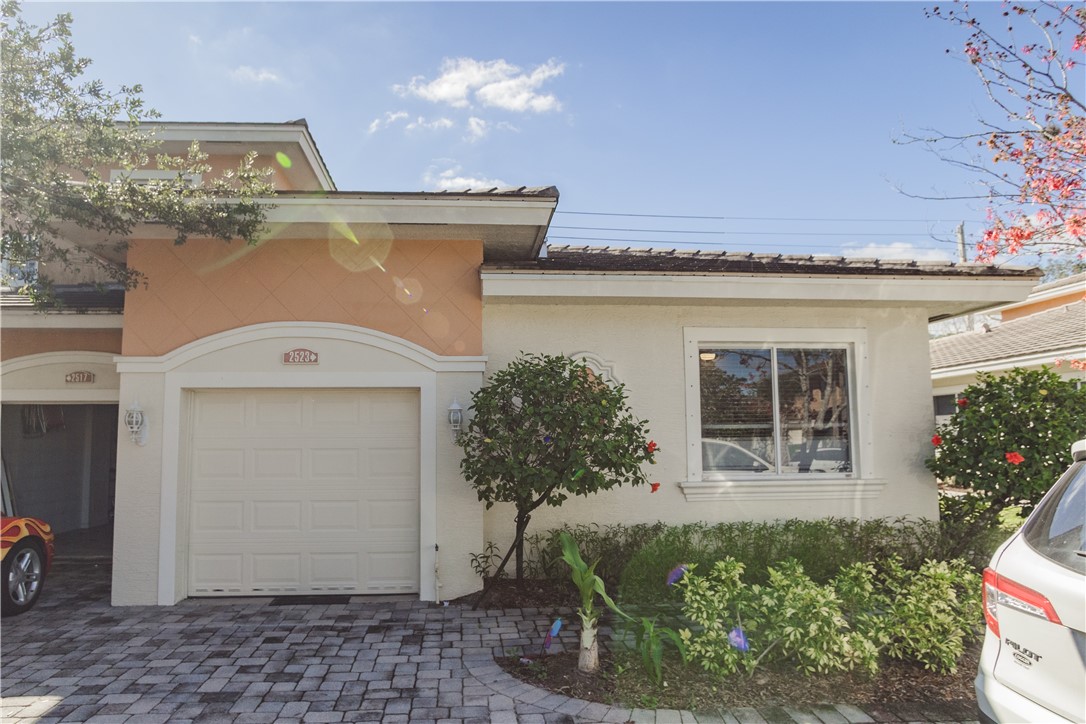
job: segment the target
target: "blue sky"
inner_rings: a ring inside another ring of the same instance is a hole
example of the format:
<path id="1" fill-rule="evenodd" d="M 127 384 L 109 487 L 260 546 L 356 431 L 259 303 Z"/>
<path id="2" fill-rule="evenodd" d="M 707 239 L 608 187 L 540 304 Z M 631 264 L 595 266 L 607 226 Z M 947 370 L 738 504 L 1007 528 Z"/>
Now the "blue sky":
<path id="1" fill-rule="evenodd" d="M 76 50 L 94 61 L 88 73 L 112 87 L 141 82 L 148 103 L 172 121 L 284 121 L 305 117 L 340 190 L 407 191 L 499 185 L 557 185 L 562 196 L 549 238 L 552 244 L 676 247 L 698 244 L 714 250 L 951 259 L 955 254 L 954 228 L 963 220 L 970 240 L 982 230 L 984 201 L 923 201 L 903 195 L 976 195 L 975 178 L 915 146 L 895 145 L 894 137 L 931 128 L 951 133 L 975 131 L 981 116 L 994 117 L 971 69 L 956 53 L 966 38 L 946 23 L 925 19 L 922 3 L 862 2 L 576 3 L 144 2 L 140 3 L 34 3 L 23 6 L 26 18 L 39 23 L 60 11 L 73 12 Z M 982 15 L 997 15 L 999 4 L 975 7 Z"/>

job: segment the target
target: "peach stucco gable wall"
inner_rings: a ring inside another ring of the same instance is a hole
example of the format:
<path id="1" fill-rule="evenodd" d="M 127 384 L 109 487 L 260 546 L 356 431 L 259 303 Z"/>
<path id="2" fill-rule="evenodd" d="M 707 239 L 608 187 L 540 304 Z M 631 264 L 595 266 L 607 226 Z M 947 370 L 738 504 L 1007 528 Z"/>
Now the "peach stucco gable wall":
<path id="1" fill-rule="evenodd" d="M 1024 317 L 1041 312 L 1075 303 L 1086 297 L 1086 288 L 1079 286 L 1069 288 L 1066 294 L 1005 310 L 1001 314 L 1001 320 L 1005 322 Z"/>
<path id="2" fill-rule="evenodd" d="M 133 242 L 128 253 L 128 265 L 146 275 L 147 285 L 126 293 L 123 355 L 156 357 L 202 337 L 252 324 L 287 321 L 333 322 L 364 327 L 402 338 L 442 355 L 478 355 L 482 353 L 481 322 L 482 305 L 479 272 L 483 252 L 481 241 L 364 241 L 358 244 L 339 237 L 331 240 L 275 239 L 251 247 L 240 241 L 192 240 L 179 246 L 163 240 Z"/>
<path id="3" fill-rule="evenodd" d="M 0 359 L 6 360 L 33 354 L 64 351 L 81 351 L 100 352 L 120 354 L 122 346 L 122 334 L 120 329 L 45 329 L 5 328 L 0 331 Z"/>

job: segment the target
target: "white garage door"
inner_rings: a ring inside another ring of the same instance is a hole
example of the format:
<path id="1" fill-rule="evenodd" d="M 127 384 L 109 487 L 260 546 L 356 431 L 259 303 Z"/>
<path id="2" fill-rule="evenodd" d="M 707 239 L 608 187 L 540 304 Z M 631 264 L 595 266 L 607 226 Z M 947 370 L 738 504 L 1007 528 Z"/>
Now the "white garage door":
<path id="1" fill-rule="evenodd" d="M 193 406 L 190 467 L 189 596 L 417 592 L 419 584 L 419 445 L 418 394 L 413 390 L 233 390 L 197 392 Z"/>

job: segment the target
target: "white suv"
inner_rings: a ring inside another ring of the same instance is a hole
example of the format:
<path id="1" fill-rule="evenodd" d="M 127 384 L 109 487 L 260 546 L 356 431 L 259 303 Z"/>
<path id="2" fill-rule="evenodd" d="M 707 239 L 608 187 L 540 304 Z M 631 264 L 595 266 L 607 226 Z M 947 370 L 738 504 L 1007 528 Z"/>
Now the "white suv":
<path id="1" fill-rule="evenodd" d="M 975 686 L 982 721 L 1009 722 L 1086 722 L 1086 439 L 1072 445 L 1073 464 L 1038 505 L 1020 530 L 997 550 L 984 574 L 983 599 L 987 628 Z"/>

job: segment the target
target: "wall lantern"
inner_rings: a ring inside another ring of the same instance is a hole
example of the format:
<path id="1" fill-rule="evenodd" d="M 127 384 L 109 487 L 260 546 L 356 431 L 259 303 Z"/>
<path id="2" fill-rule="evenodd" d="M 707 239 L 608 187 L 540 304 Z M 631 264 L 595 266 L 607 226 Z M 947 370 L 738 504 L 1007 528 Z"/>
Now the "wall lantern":
<path id="1" fill-rule="evenodd" d="M 462 428 L 463 418 L 463 407 L 454 399 L 448 410 L 448 422 L 453 433 L 454 439 L 458 437 Z"/>
<path id="2" fill-rule="evenodd" d="M 124 423 L 130 434 L 132 442 L 143 447 L 147 442 L 147 424 L 145 415 L 137 400 L 125 411 L 124 418 Z"/>

